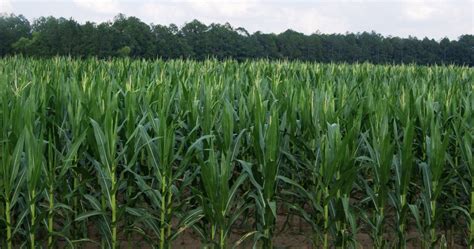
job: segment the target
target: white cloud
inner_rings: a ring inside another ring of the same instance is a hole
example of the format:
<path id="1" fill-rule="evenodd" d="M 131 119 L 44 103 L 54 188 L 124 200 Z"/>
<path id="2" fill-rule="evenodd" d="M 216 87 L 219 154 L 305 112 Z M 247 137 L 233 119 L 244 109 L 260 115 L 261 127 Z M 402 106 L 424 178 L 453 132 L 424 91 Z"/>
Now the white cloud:
<path id="1" fill-rule="evenodd" d="M 206 24 L 215 23 L 223 23 L 228 22 L 235 27 L 243 27 L 252 32 L 258 31 L 279 33 L 289 29 L 309 34 L 313 33 L 318 30 L 325 32 L 331 32 L 345 33 L 349 28 L 345 19 L 338 14 L 338 9 L 331 6 L 321 6 L 314 4 L 301 2 L 296 4 L 281 2 L 275 3 L 275 2 L 256 0 L 205 0 L 203 1 L 191 0 L 186 1 L 174 0 L 173 1 L 149 2 L 140 7 L 138 16 L 146 17 L 144 19 L 156 23 L 165 24 L 174 23 L 180 25 L 193 19 L 198 19 Z"/>
<path id="2" fill-rule="evenodd" d="M 130 13 L 130 15 L 136 15 L 144 19 L 154 23 L 166 24 L 173 23 L 180 25 L 193 19 L 197 19 L 207 24 L 214 22 L 221 23 L 226 22 L 230 22 L 235 25 L 239 23 L 234 21 L 240 18 L 251 18 L 255 16 L 255 12 L 259 9 L 258 1 L 254 0 L 242 0 L 238 2 L 226 0 L 221 1 L 217 0 L 197 1 L 185 1 L 173 0 L 171 1 L 150 1 L 142 5 L 138 8 L 138 12 Z"/>
<path id="3" fill-rule="evenodd" d="M 242 0 L 238 1 L 228 0 L 215 0 L 199 1 L 195 0 L 190 2 L 195 10 L 206 13 L 224 15 L 230 17 L 246 15 L 250 14 L 251 9 L 257 7 L 259 1 L 255 0 Z"/>
<path id="4" fill-rule="evenodd" d="M 410 35 L 421 38 L 425 36 L 439 39 L 447 36 L 453 40 L 463 34 L 474 34 L 474 0 L 468 0 L 132 0 L 0 0 L 0 12 L 13 7 L 15 14 L 23 14 L 29 18 L 52 15 L 59 17 L 71 17 L 82 22 L 89 21 L 100 22 L 110 20 L 118 13 L 123 13 L 128 16 L 136 16 L 146 23 L 167 24 L 173 23 L 180 26 L 194 19 L 198 20 L 206 24 L 228 22 L 235 27 L 244 27 L 250 32 L 258 31 L 279 33 L 289 29 L 309 34 L 318 30 L 324 33 L 335 33 L 375 31 L 384 35 L 389 35 L 406 37 Z"/>
<path id="5" fill-rule="evenodd" d="M 0 0 L 0 13 L 9 13 L 13 12 L 13 8 L 10 0 Z"/>
<path id="6" fill-rule="evenodd" d="M 434 16 L 439 9 L 435 7 L 439 7 L 437 6 L 432 6 L 435 4 L 431 3 L 431 4 L 420 2 L 416 2 L 416 1 L 412 3 L 407 3 L 404 9 L 404 15 L 408 18 L 415 20 L 425 20 L 430 18 Z"/>
<path id="7" fill-rule="evenodd" d="M 179 25 L 183 23 L 176 23 L 176 20 L 185 20 L 190 16 L 187 10 L 183 8 L 178 8 L 172 4 L 163 4 L 147 3 L 142 5 L 138 8 L 138 13 L 137 17 L 141 18 L 144 21 L 148 21 L 157 24 L 166 24 L 175 23 Z"/>
<path id="8" fill-rule="evenodd" d="M 457 18 L 456 14 L 458 14 L 461 12 L 467 12 L 474 16 L 474 1 L 470 0 L 407 0 L 401 0 L 402 7 L 402 12 L 403 16 L 412 20 L 417 21 L 423 21 L 440 17 L 444 17 Z"/>
<path id="9" fill-rule="evenodd" d="M 95 12 L 107 14 L 116 14 L 120 12 L 121 10 L 119 1 L 115 0 L 73 0 L 74 3 L 78 6 Z"/>
<path id="10" fill-rule="evenodd" d="M 309 9 L 303 9 L 300 11 L 291 11 L 283 10 L 283 16 L 287 16 L 288 23 L 292 23 L 293 29 L 308 34 L 314 33 L 318 30 L 324 33 L 343 33 L 349 30 L 349 28 L 345 20 L 336 16 L 332 17 L 328 16 L 324 11 L 320 11 L 314 7 Z"/>

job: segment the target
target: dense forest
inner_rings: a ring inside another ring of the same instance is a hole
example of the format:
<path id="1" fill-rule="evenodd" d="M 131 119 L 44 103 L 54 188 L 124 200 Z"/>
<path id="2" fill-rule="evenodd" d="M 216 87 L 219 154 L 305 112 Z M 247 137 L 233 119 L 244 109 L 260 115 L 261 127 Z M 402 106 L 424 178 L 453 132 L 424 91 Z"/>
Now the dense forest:
<path id="1" fill-rule="evenodd" d="M 384 63 L 415 63 L 424 65 L 441 64 L 450 64 L 474 66 L 474 35 L 470 34 L 461 36 L 456 40 L 443 39 L 439 41 L 427 38 L 419 39 L 415 37 L 403 38 L 389 36 L 385 37 L 375 32 L 336 34 L 327 34 L 315 33 L 308 35 L 291 30 L 279 34 L 256 32 L 251 34 L 243 28 L 235 28 L 228 24 L 212 24 L 208 26 L 196 20 L 187 23 L 180 28 L 176 25 L 149 25 L 134 17 L 127 17 L 122 14 L 117 15 L 113 21 L 101 23 L 88 22 L 81 24 L 72 19 L 49 17 L 36 18 L 32 23 L 22 15 L 0 15 L 0 56 L 19 54 L 37 57 L 49 57 L 57 55 L 80 57 L 92 56 L 102 58 L 121 56 L 128 56 L 136 58 L 161 58 L 165 59 L 188 58 L 199 60 L 211 57 L 219 59 L 232 58 L 238 60 L 261 58 L 276 59 L 285 59 L 320 62 L 369 62 L 377 64 Z"/>

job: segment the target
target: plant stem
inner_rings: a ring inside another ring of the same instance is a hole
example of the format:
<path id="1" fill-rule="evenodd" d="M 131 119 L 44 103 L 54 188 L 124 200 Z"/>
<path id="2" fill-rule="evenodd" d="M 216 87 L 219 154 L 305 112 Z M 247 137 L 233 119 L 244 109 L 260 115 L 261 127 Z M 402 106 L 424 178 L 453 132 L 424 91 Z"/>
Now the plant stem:
<path id="1" fill-rule="evenodd" d="M 53 217 L 54 199 L 54 191 L 53 184 L 50 185 L 49 194 L 49 203 L 48 222 L 48 248 L 53 248 Z"/>
<path id="2" fill-rule="evenodd" d="M 169 219 L 171 218 L 172 206 L 172 195 L 171 188 L 169 188 L 167 195 L 168 195 L 167 212 L 167 219 Z M 172 228 L 171 224 L 167 224 L 167 238 L 169 238 L 171 236 Z M 171 186 L 171 178 L 170 181 L 169 186 Z"/>
<path id="3" fill-rule="evenodd" d="M 105 211 L 107 207 L 105 194 L 101 196 L 101 200 L 102 210 L 104 210 Z M 101 248 L 104 249 L 106 248 L 106 242 L 103 235 L 102 237 L 101 235 Z"/>
<path id="4" fill-rule="evenodd" d="M 403 212 L 404 207 L 405 209 L 406 201 L 406 196 L 405 194 L 401 194 L 400 199 L 400 206 L 401 210 L 399 210 L 399 229 L 398 233 L 399 233 L 398 237 L 399 241 L 399 248 L 405 248 L 405 238 L 404 240 L 405 222 L 403 216 L 402 218 Z"/>
<path id="5" fill-rule="evenodd" d="M 224 230 L 223 228 L 220 228 L 220 240 L 219 247 L 220 249 L 224 249 L 226 244 L 225 241 L 226 243 L 225 239 Z"/>
<path id="6" fill-rule="evenodd" d="M 325 249 L 329 248 L 328 241 L 329 233 L 328 235 L 329 225 L 329 208 L 328 201 L 329 200 L 325 200 L 324 209 L 324 241 L 323 248 Z M 327 199 L 329 194 L 328 195 L 329 191 L 327 186 L 325 189 L 325 198 Z"/>
<path id="7" fill-rule="evenodd" d="M 378 248 L 383 248 L 384 241 L 383 234 L 383 223 L 382 221 L 382 225 L 379 229 L 378 234 Z M 383 220 L 385 217 L 384 207 L 383 204 L 380 208 L 380 218 L 381 216 Z"/>
<path id="8" fill-rule="evenodd" d="M 266 228 L 264 231 L 265 237 L 264 243 L 264 247 L 265 249 L 269 249 L 273 248 L 272 243 L 271 237 L 270 234 L 270 228 Z"/>
<path id="9" fill-rule="evenodd" d="M 474 186 L 473 188 L 471 191 L 471 198 L 470 217 L 471 215 L 470 222 L 470 238 L 469 245 L 470 243 L 470 248 L 472 248 L 474 247 Z M 473 187 L 474 185 L 474 177 L 472 177 L 472 181 Z"/>
<path id="10" fill-rule="evenodd" d="M 113 193 L 111 198 L 112 198 L 112 235 L 112 248 L 115 249 L 117 244 L 117 236 L 116 211 L 116 197 L 115 193 Z"/>
<path id="11" fill-rule="evenodd" d="M 30 196 L 30 205 L 29 203 L 31 218 L 31 227 L 29 232 L 30 242 L 30 247 L 31 249 L 35 249 L 35 231 L 34 227 L 36 222 L 35 209 L 34 196 L 35 198 L 35 190 L 32 190 Z"/>
<path id="12" fill-rule="evenodd" d="M 12 237 L 11 222 L 10 205 L 10 201 L 8 197 L 6 198 L 5 209 L 6 222 L 7 238 L 7 249 L 12 249 Z"/>
<path id="13" fill-rule="evenodd" d="M 167 210 L 166 209 L 166 187 L 165 176 L 162 177 L 164 178 L 162 181 L 161 191 L 162 195 L 161 202 L 161 207 L 160 226 L 160 248 L 163 249 L 165 248 L 165 239 L 166 241 L 165 232 L 165 222 L 166 222 L 165 218 Z"/>
<path id="14" fill-rule="evenodd" d="M 436 201 L 432 200 L 430 203 L 431 207 L 431 232 L 430 230 L 431 238 L 431 246 L 434 246 L 436 242 L 436 232 L 435 225 L 436 207 Z"/>
<path id="15" fill-rule="evenodd" d="M 74 220 L 76 220 L 77 216 L 77 215 L 79 212 L 78 200 L 77 193 L 75 193 L 73 197 L 73 210 Z M 79 182 L 79 178 L 78 180 L 79 174 L 75 175 L 74 173 L 72 174 L 73 178 L 73 191 L 77 191 L 78 190 Z M 78 227 L 76 222 L 74 222 L 72 226 L 73 232 L 72 230 L 73 239 L 77 239 Z M 78 159 L 74 158 L 74 165 L 76 165 L 77 160 Z"/>
<path id="16" fill-rule="evenodd" d="M 118 248 L 117 247 L 117 216 L 116 212 L 117 213 L 116 190 L 116 180 L 115 178 L 116 166 L 113 166 L 112 172 L 111 183 L 112 191 L 111 202 L 112 224 L 112 249 Z"/>

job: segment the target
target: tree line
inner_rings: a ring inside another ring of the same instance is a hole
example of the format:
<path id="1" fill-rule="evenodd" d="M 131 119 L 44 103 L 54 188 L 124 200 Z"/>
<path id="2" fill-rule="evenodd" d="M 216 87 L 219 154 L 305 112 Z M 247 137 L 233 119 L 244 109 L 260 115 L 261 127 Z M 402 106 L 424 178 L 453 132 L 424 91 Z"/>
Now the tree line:
<path id="1" fill-rule="evenodd" d="M 439 41 L 427 38 L 421 39 L 414 37 L 405 38 L 385 36 L 372 32 L 337 34 L 322 34 L 318 32 L 308 35 L 290 29 L 279 34 L 258 32 L 250 33 L 242 27 L 236 28 L 227 23 L 206 25 L 197 20 L 186 23 L 180 29 L 176 24 L 164 25 L 149 25 L 134 17 L 127 17 L 122 14 L 117 15 L 112 21 L 100 23 L 88 22 L 81 24 L 72 19 L 49 17 L 40 17 L 31 22 L 22 15 L 0 15 L 0 56 L 19 54 L 36 57 L 49 57 L 59 55 L 77 57 L 87 57 L 92 56 L 100 58 L 127 56 L 135 58 L 161 58 L 165 59 L 186 58 L 201 60 L 211 57 L 219 59 L 231 58 L 239 60 L 264 58 L 273 59 L 284 59 L 323 62 L 369 62 L 377 64 L 386 63 L 415 63 L 424 65 L 443 64 L 450 64 L 474 66 L 474 36 L 470 34 L 462 35 L 456 41 L 445 38 Z"/>

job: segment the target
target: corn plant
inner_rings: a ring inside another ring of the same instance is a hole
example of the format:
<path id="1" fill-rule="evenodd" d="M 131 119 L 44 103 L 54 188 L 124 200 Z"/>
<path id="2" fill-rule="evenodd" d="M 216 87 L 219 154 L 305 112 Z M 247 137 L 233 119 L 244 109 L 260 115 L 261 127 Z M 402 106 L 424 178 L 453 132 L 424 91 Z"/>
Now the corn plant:
<path id="1" fill-rule="evenodd" d="M 158 185 L 158 191 L 154 190 L 153 187 L 146 187 L 145 182 L 141 179 L 137 179 L 141 188 L 152 201 L 153 205 L 160 211 L 159 215 L 160 219 L 159 224 L 159 243 L 160 248 L 170 248 L 168 242 L 171 235 L 171 227 L 173 193 L 173 189 L 176 179 L 174 167 L 176 160 L 175 132 L 173 125 L 169 125 L 166 120 L 165 111 L 158 121 L 154 116 L 149 116 L 148 120 L 150 125 L 156 136 L 154 139 L 150 137 L 144 127 L 140 127 L 140 134 L 149 155 L 149 162 L 152 166 L 155 179 Z"/>
<path id="2" fill-rule="evenodd" d="M 413 171 L 413 154 L 414 132 L 413 124 L 408 120 L 403 132 L 403 142 L 398 144 L 398 156 L 395 160 L 395 190 L 392 194 L 391 199 L 395 208 L 396 216 L 398 247 L 401 248 L 406 248 L 406 222 L 410 205 L 407 198 L 411 182 L 411 178 Z M 395 126 L 395 136 L 398 136 L 397 128 Z"/>
<path id="3" fill-rule="evenodd" d="M 16 230 L 16 226 L 13 222 L 12 218 L 16 211 L 16 206 L 23 187 L 22 187 L 26 177 L 26 171 L 22 164 L 22 157 L 24 145 L 24 139 L 25 135 L 23 132 L 19 133 L 12 132 L 15 124 L 20 124 L 14 120 L 20 116 L 12 116 L 17 112 L 14 107 L 11 111 L 6 104 L 2 101 L 2 122 L 0 123 L 2 132 L 1 145 L 1 169 L 0 173 L 2 178 L 0 185 L 1 193 L 1 197 L 4 203 L 4 214 L 2 215 L 5 223 L 5 243 L 1 244 L 9 249 L 13 248 L 14 231 Z"/>
<path id="4" fill-rule="evenodd" d="M 222 130 L 221 145 L 224 151 L 216 151 L 216 147 L 212 141 L 209 153 L 209 159 L 201 163 L 200 174 L 203 187 L 203 194 L 201 198 L 202 207 L 206 218 L 211 224 L 211 236 L 210 240 L 213 242 L 217 241 L 218 248 L 227 248 L 228 244 L 228 240 L 233 224 L 250 205 L 236 200 L 240 187 L 247 180 L 247 174 L 243 171 L 235 180 L 231 179 L 234 172 L 234 164 L 239 152 L 240 139 L 244 133 L 242 131 L 238 136 L 234 137 L 233 126 L 234 128 L 234 113 L 231 104 L 226 102 L 221 122 Z"/>
<path id="5" fill-rule="evenodd" d="M 470 196 L 470 205 L 465 207 L 466 213 L 469 213 L 465 216 L 469 222 L 469 237 L 467 243 L 471 249 L 474 247 L 474 167 L 473 152 L 474 132 L 471 125 L 472 121 L 472 109 L 467 108 L 461 124 L 466 128 L 465 133 L 460 133 L 460 130 L 457 130 L 457 143 L 459 144 L 461 157 L 464 163 L 467 167 L 467 177 L 470 178 L 470 186 L 466 186 L 467 196 Z M 474 107 L 474 102 L 471 96 L 471 99 L 465 99 L 466 106 Z"/>
<path id="6" fill-rule="evenodd" d="M 474 183 L 473 185 L 474 179 L 473 175 L 474 169 L 474 163 L 472 153 L 472 135 L 466 135 L 463 146 L 463 150 L 465 154 L 466 160 L 466 162 L 468 162 L 470 166 L 471 182 L 471 196 L 470 217 L 470 231 L 469 244 L 471 247 L 474 246 L 474 193 Z"/>
<path id="7" fill-rule="evenodd" d="M 167 121 L 167 117 L 170 105 L 167 103 L 162 110 L 159 116 L 155 116 L 150 110 L 142 121 L 145 124 L 139 124 L 135 133 L 140 139 L 138 151 L 144 150 L 147 164 L 151 166 L 152 178 L 142 176 L 138 170 L 132 170 L 140 194 L 144 195 L 148 203 L 157 212 L 152 212 L 135 208 L 128 208 L 129 212 L 137 216 L 143 216 L 145 225 L 154 232 L 158 238 L 158 246 L 161 248 L 170 248 L 173 240 L 182 232 L 186 229 L 191 227 L 203 217 L 201 208 L 194 209 L 187 212 L 178 209 L 182 204 L 177 205 L 176 201 L 182 197 L 183 192 L 192 182 L 195 177 L 197 171 L 193 170 L 189 171 L 187 167 L 194 156 L 194 154 L 200 151 L 199 146 L 209 136 L 204 136 L 196 140 L 187 148 L 184 147 L 187 141 L 183 138 L 180 143 L 177 143 L 176 134 L 176 123 Z M 172 218 L 181 218 L 180 224 L 173 231 Z M 182 211 L 179 215 L 176 211 Z M 148 130 L 152 132 L 152 136 Z"/>
<path id="8" fill-rule="evenodd" d="M 24 114 L 24 139 L 25 143 L 24 146 L 26 174 L 27 203 L 28 207 L 29 218 L 27 226 L 29 235 L 29 245 L 31 249 L 36 248 L 36 234 L 39 229 L 39 225 L 40 225 L 37 205 L 42 195 L 42 177 L 45 165 L 45 158 L 44 154 L 45 150 L 42 127 L 37 127 L 35 124 L 36 122 L 34 114 L 36 110 L 35 106 L 35 95 L 31 94 L 26 100 L 24 104 L 24 108 L 28 108 L 33 111 Z"/>
<path id="9" fill-rule="evenodd" d="M 368 196 L 374 207 L 371 214 L 368 214 L 372 217 L 366 217 L 367 223 L 370 224 L 372 230 L 371 235 L 375 248 L 384 248 L 386 245 L 386 240 L 384 239 L 387 203 L 390 191 L 390 178 L 394 149 L 394 145 L 389 133 L 389 123 L 388 118 L 384 118 L 380 123 L 376 122 L 372 124 L 372 127 L 369 141 L 368 136 L 364 136 L 364 143 L 368 152 L 367 160 L 370 165 L 370 169 L 372 173 L 373 177 L 371 184 L 366 181 L 363 182 Z"/>
<path id="10" fill-rule="evenodd" d="M 117 117 L 113 112 L 107 112 L 101 125 L 96 120 L 91 119 L 92 126 L 96 143 L 98 161 L 93 161 L 97 174 L 102 193 L 102 199 L 100 207 L 98 201 L 92 196 L 87 196 L 95 210 L 92 212 L 84 214 L 75 220 L 81 220 L 90 216 L 100 214 L 103 218 L 103 222 L 101 222 L 101 228 L 104 234 L 107 247 L 112 248 L 117 248 L 119 242 L 117 236 L 118 224 L 117 217 L 119 210 L 119 204 L 117 201 L 117 194 L 119 185 L 118 168 L 121 156 L 121 152 L 117 150 L 118 138 L 117 134 L 119 129 Z M 117 97 L 112 97 L 110 104 L 112 108 Z M 108 212 L 111 218 L 106 218 Z"/>
<path id="11" fill-rule="evenodd" d="M 321 197 L 323 205 L 324 224 L 323 231 L 324 231 L 323 244 L 323 248 L 329 248 L 329 236 L 332 229 L 332 238 L 336 239 L 335 245 L 344 247 L 347 246 L 345 226 L 346 222 L 352 223 L 353 218 L 349 212 L 348 206 L 349 202 L 349 192 L 345 189 L 351 189 L 354 181 L 355 166 L 351 165 L 353 155 L 348 144 L 353 138 L 350 134 L 343 138 L 342 137 L 339 125 L 335 124 L 328 124 L 327 130 L 327 134 L 322 137 L 321 142 L 319 178 L 322 193 Z"/>
<path id="12" fill-rule="evenodd" d="M 223 248 L 247 246 L 245 239 L 252 238 L 255 247 L 269 248 L 278 247 L 274 236 L 298 228 L 317 247 L 367 247 L 357 239 L 368 233 L 375 248 L 438 247 L 468 247 L 474 244 L 474 201 L 472 149 L 473 72 L 471 68 L 445 65 L 424 67 L 413 65 L 329 64 L 283 61 L 184 60 L 80 59 L 58 57 L 47 59 L 9 57 L 0 59 L 0 248 L 85 247 L 97 245 L 103 248 L 142 247 L 173 248 L 183 235 L 199 238 L 201 247 Z M 420 240 L 408 236 L 417 228 Z"/>
<path id="13" fill-rule="evenodd" d="M 254 93 L 254 101 L 255 106 L 254 113 L 255 125 L 253 129 L 253 144 L 257 160 L 257 165 L 253 166 L 251 170 L 247 169 L 255 189 L 255 192 L 251 194 L 256 201 L 257 229 L 259 232 L 258 239 L 263 239 L 263 248 L 272 248 L 272 237 L 276 216 L 276 211 L 277 205 L 275 197 L 279 163 L 279 117 L 277 107 L 271 107 L 270 114 L 267 119 L 266 110 L 266 103 L 262 102 L 261 98 L 261 94 L 257 88 Z M 248 166 L 248 164 L 242 163 L 243 167 Z"/>
<path id="14" fill-rule="evenodd" d="M 242 206 L 235 201 L 240 187 L 245 180 L 247 176 L 246 174 L 241 174 L 232 185 L 229 185 L 232 170 L 230 158 L 226 158 L 226 155 L 222 153 L 220 159 L 216 158 L 219 156 L 214 150 L 211 150 L 208 161 L 201 167 L 201 177 L 204 187 L 204 194 L 202 203 L 205 215 L 212 225 L 210 241 L 217 241 L 217 248 L 227 248 L 227 239 L 231 231 L 232 225 L 246 208 Z"/>
<path id="15" fill-rule="evenodd" d="M 428 162 L 426 163 L 421 163 L 422 173 L 423 171 L 424 189 L 425 194 L 422 199 L 422 201 L 426 211 L 426 224 L 429 228 L 429 247 L 434 247 L 438 241 L 438 237 L 436 227 L 440 217 L 438 205 L 439 207 L 438 199 L 442 193 L 444 187 L 448 177 L 443 177 L 445 166 L 447 162 L 446 157 L 449 135 L 445 134 L 443 139 L 440 130 L 439 123 L 434 121 L 431 125 L 431 135 L 427 137 L 425 142 Z"/>

